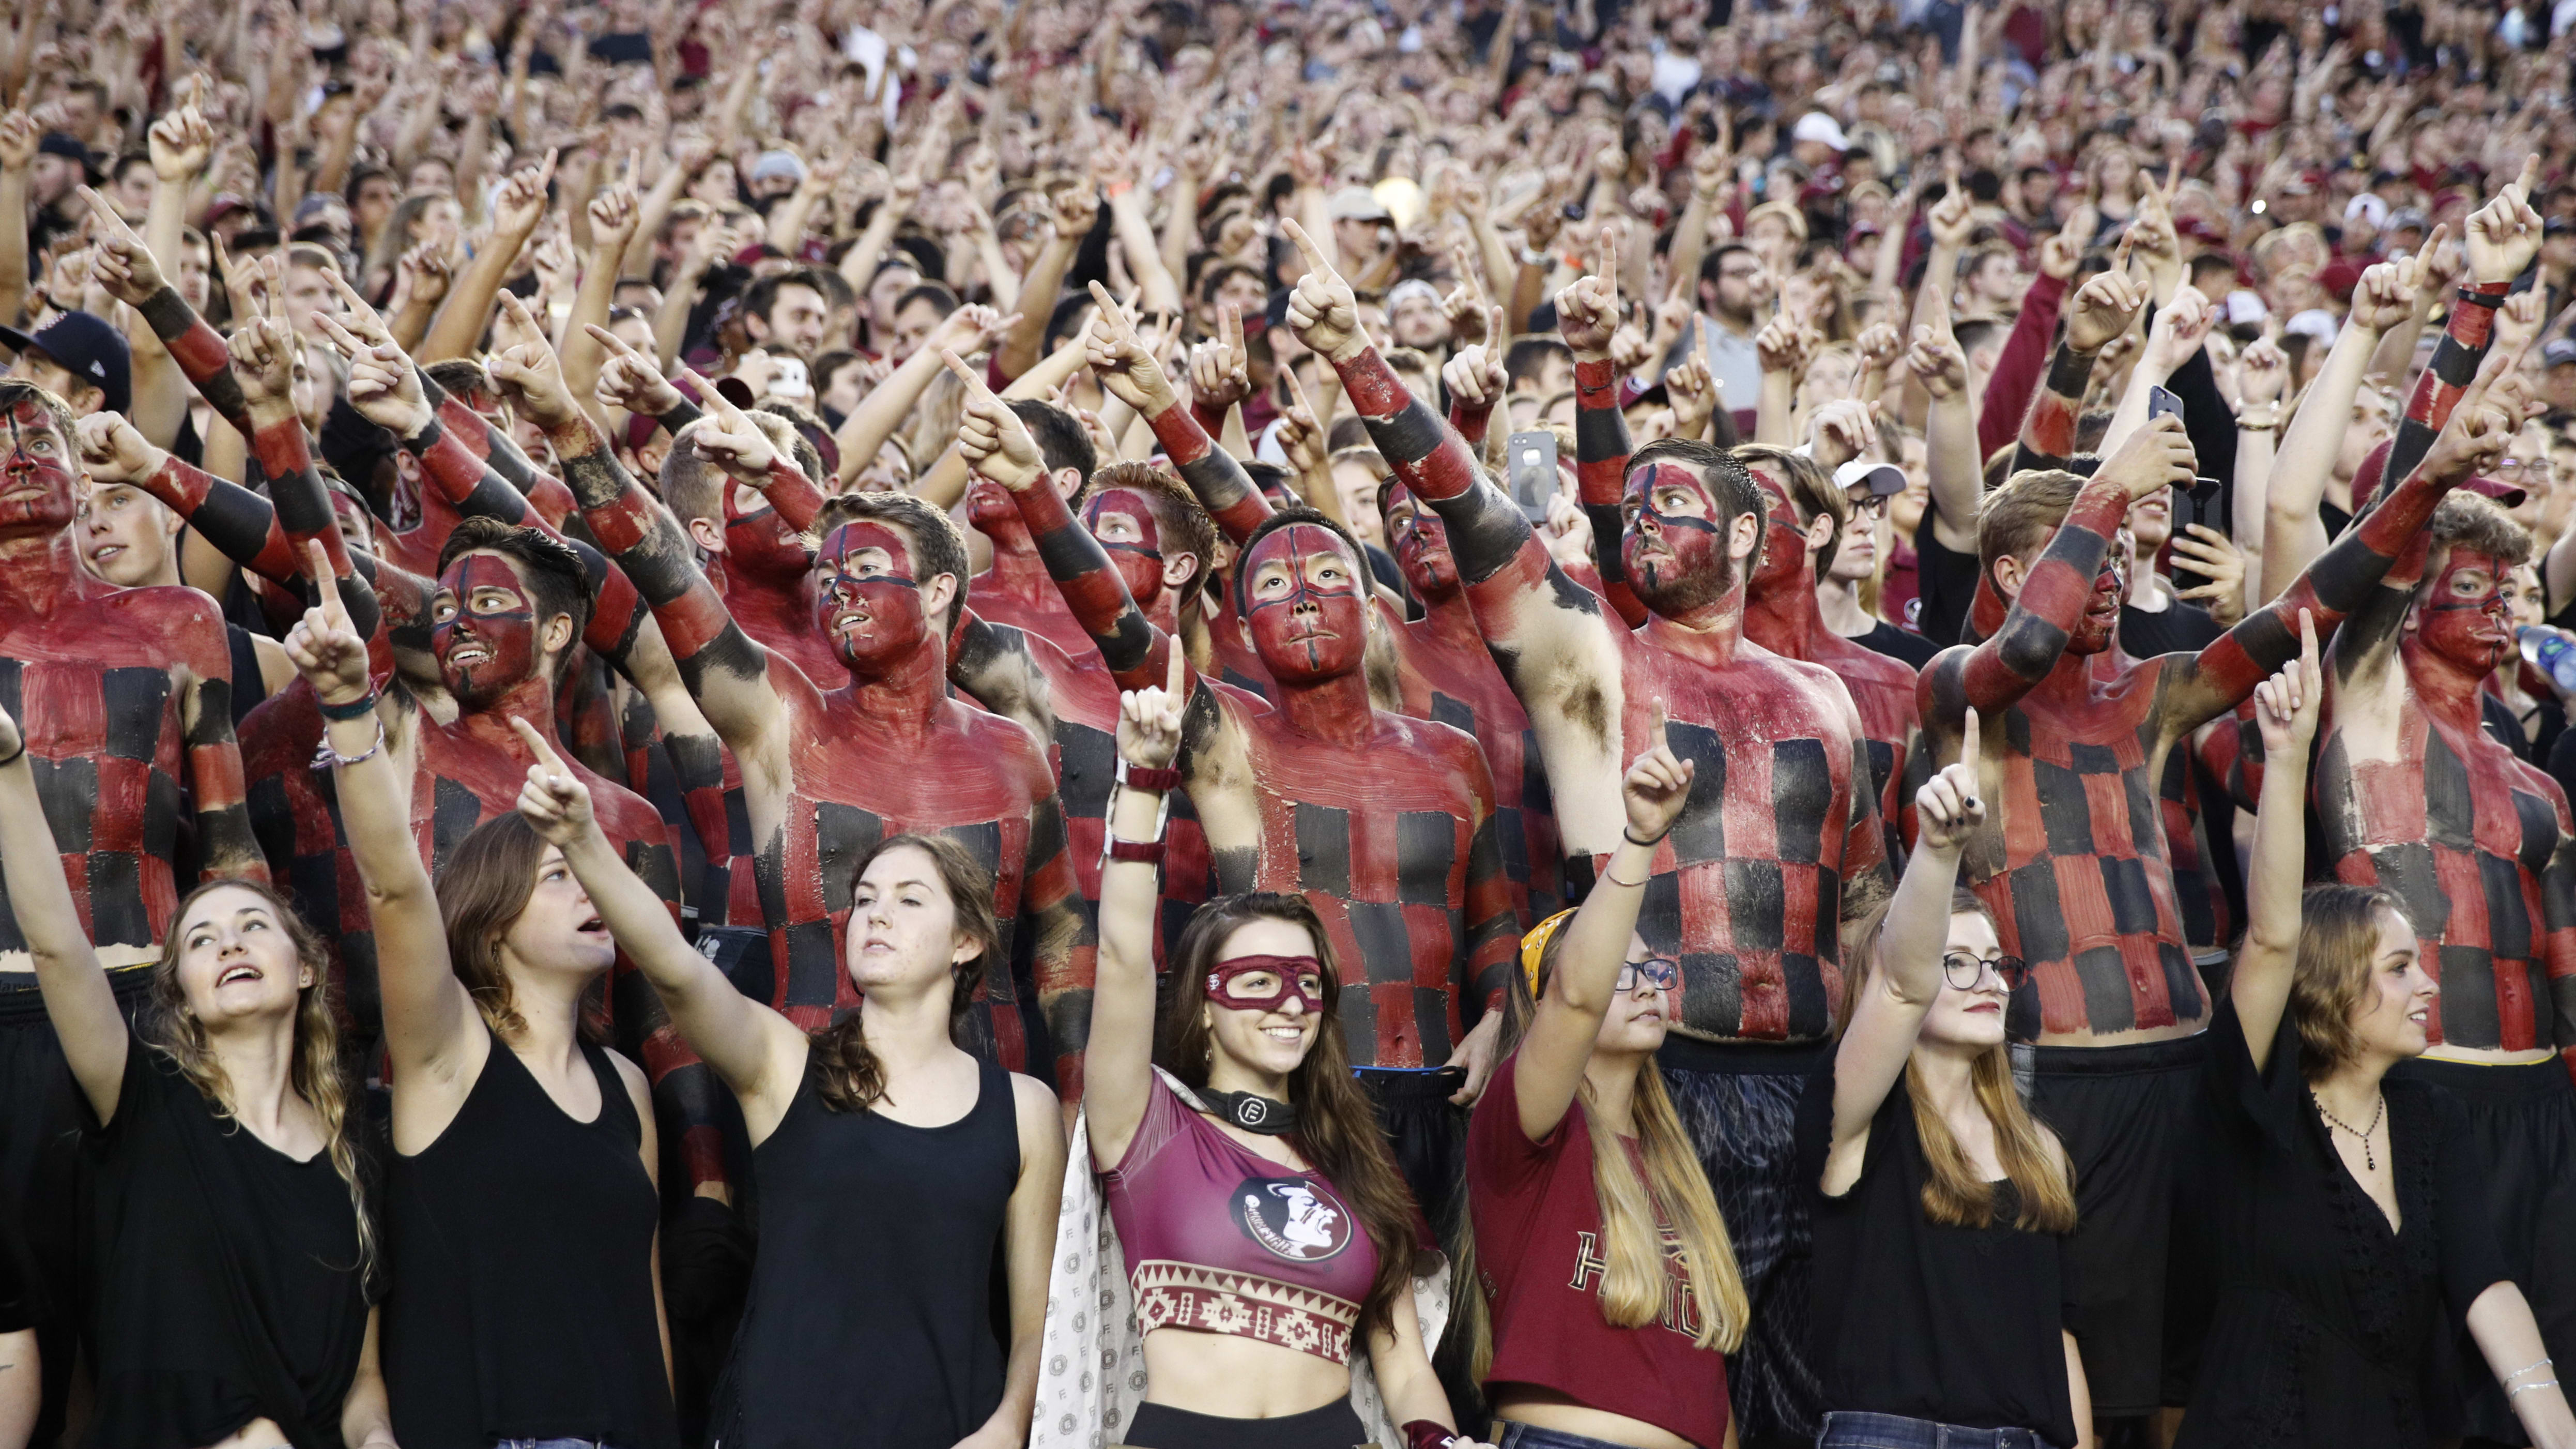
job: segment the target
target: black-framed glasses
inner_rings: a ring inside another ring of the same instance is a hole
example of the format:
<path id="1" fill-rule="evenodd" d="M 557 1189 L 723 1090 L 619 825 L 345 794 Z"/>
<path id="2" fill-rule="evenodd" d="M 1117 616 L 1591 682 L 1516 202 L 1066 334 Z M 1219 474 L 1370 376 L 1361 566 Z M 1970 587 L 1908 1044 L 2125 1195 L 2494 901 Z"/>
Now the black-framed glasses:
<path id="1" fill-rule="evenodd" d="M 2008 991 L 2019 989 L 2027 976 L 2026 963 L 2020 958 L 2012 956 L 1979 957 L 1965 952 L 1951 952 L 1943 956 L 1944 978 L 1952 988 L 1964 991 L 1973 990 L 1979 985 L 1986 971 L 1991 969 Z"/>
<path id="2" fill-rule="evenodd" d="M 1655 957 L 1643 961 L 1623 962 L 1615 989 L 1622 993 L 1635 991 L 1641 981 L 1649 983 L 1659 991 L 1668 992 L 1675 990 L 1679 982 L 1678 962 L 1671 958 Z"/>
<path id="3" fill-rule="evenodd" d="M 1851 514 L 1857 519 L 1875 520 L 1885 513 L 1886 497 L 1872 492 L 1864 496 L 1848 500 Z"/>

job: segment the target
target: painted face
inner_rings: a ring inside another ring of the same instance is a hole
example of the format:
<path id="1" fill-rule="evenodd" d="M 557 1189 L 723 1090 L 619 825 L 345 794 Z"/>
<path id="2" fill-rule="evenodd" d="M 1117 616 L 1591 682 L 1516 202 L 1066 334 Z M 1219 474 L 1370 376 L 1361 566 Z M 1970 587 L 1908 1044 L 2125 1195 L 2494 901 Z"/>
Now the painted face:
<path id="1" fill-rule="evenodd" d="M 2416 604 L 2416 626 L 2420 645 L 2441 658 L 2475 674 L 2484 675 L 2501 663 L 2512 643 L 2502 584 L 2507 571 L 2492 556 L 2462 548 L 2451 549 Z"/>
<path id="2" fill-rule="evenodd" d="M 1131 488 L 1109 488 L 1098 493 L 1085 504 L 1083 521 L 1103 547 L 1139 608 L 1149 608 L 1159 601 L 1163 587 L 1164 556 L 1161 552 L 1157 519 L 1145 497 Z"/>
<path id="3" fill-rule="evenodd" d="M 1718 600 L 1732 584 L 1732 571 L 1718 519 L 1721 511 L 1704 481 L 1687 467 L 1660 461 L 1630 473 L 1623 491 L 1622 563 L 1636 595 L 1654 612 L 1668 616 L 1689 612 Z"/>
<path id="4" fill-rule="evenodd" d="M 1007 531 L 1020 522 L 1018 509 L 1006 487 L 978 475 L 971 480 L 966 497 L 968 522 L 979 531 L 990 537 Z"/>
<path id="5" fill-rule="evenodd" d="M 18 402 L 6 415 L 7 434 L 0 457 L 0 528 L 50 530 L 70 524 L 75 516 L 78 472 L 72 445 L 49 411 L 31 398 Z"/>
<path id="6" fill-rule="evenodd" d="M 1286 1011 L 1290 1001 L 1309 1014 L 1324 1010 L 1322 966 L 1314 956 L 1245 955 L 1220 961 L 1210 973 L 1206 984 L 1210 1001 L 1234 1010 Z"/>
<path id="7" fill-rule="evenodd" d="M 814 562 L 816 623 L 847 667 L 870 673 L 920 647 L 930 632 L 907 536 L 873 520 L 860 520 L 835 529 Z"/>
<path id="8" fill-rule="evenodd" d="M 2106 551 L 2084 609 L 2069 636 L 2067 652 L 2080 655 L 2095 655 L 2109 650 L 2116 639 L 2121 609 L 2127 594 L 2132 541 L 2124 525 Z"/>
<path id="9" fill-rule="evenodd" d="M 488 707 L 536 673 L 540 645 L 533 595 L 510 560 L 494 553 L 469 553 L 455 560 L 439 579 L 439 591 L 432 601 L 432 644 L 446 688 L 468 709 Z"/>
<path id="10" fill-rule="evenodd" d="M 1256 653 L 1277 681 L 1308 682 L 1344 676 L 1361 669 L 1366 637 L 1366 609 L 1358 565 L 1347 545 L 1327 529 L 1300 522 L 1266 534 L 1251 551 L 1244 574 L 1244 597 L 1238 600 Z"/>
<path id="11" fill-rule="evenodd" d="M 1762 494 L 1768 520 L 1761 555 L 1749 585 L 1750 593 L 1764 593 L 1774 589 L 1795 587 L 1802 575 L 1811 576 L 1803 534 L 1804 526 L 1791 499 L 1783 471 L 1777 464 L 1757 463 L 1747 467 Z"/>
<path id="12" fill-rule="evenodd" d="M 726 557 L 728 564 L 749 576 L 774 584 L 792 584 L 801 580 L 813 564 L 802 534 L 789 528 L 759 490 L 747 484 L 729 483 L 726 494 Z"/>
<path id="13" fill-rule="evenodd" d="M 1412 591 L 1426 598 L 1443 598 L 1455 592 L 1461 584 L 1454 559 L 1446 542 L 1445 524 L 1438 514 L 1422 505 L 1400 484 L 1389 492 L 1386 517 L 1392 551 Z"/>

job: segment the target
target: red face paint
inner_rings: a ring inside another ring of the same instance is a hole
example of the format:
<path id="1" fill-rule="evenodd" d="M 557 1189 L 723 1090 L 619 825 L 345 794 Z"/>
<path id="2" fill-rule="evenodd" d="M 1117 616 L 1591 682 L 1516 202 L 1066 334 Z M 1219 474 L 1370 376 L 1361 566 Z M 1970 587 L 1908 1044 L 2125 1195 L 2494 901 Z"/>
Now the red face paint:
<path id="1" fill-rule="evenodd" d="M 1775 465 L 1757 463 L 1748 470 L 1762 493 L 1767 515 L 1764 543 L 1747 591 L 1759 595 L 1779 588 L 1796 587 L 1803 575 L 1810 575 L 1802 522 Z"/>
<path id="2" fill-rule="evenodd" d="M 1690 469 L 1659 461 L 1629 475 L 1623 490 L 1623 509 L 1628 520 L 1621 542 L 1621 559 L 1628 579 L 1638 596 L 1653 612 L 1669 617 L 1690 612 L 1718 600 L 1731 584 L 1731 568 L 1717 519 L 1720 509 L 1703 481 Z M 1692 500 L 1702 512 L 1688 512 Z"/>
<path id="3" fill-rule="evenodd" d="M 2512 643 L 2502 586 L 2506 570 L 2491 556 L 2455 547 L 2417 608 L 2420 645 L 2475 676 L 2484 676 L 2502 662 Z"/>
<path id="4" fill-rule="evenodd" d="M 2110 648 L 2117 634 L 2121 608 L 2126 597 L 2128 572 L 2127 549 L 2116 541 L 2106 552 L 2084 611 L 2069 635 L 2067 652 L 2080 655 L 2099 655 Z"/>
<path id="5" fill-rule="evenodd" d="M 738 506 L 740 490 L 745 486 L 728 477 L 720 480 L 724 489 L 726 521 L 725 548 L 728 567 L 771 585 L 789 585 L 801 579 L 811 566 L 811 558 L 802 533 L 788 526 L 776 509 L 763 504 L 746 513 Z"/>
<path id="6" fill-rule="evenodd" d="M 446 687 L 467 710 L 488 708 L 536 672 L 539 650 L 532 595 L 510 561 L 494 553 L 470 553 L 456 560 L 440 578 L 440 592 L 432 606 L 432 646 Z"/>
<path id="7" fill-rule="evenodd" d="M 1133 490 L 1112 487 L 1094 496 L 1085 506 L 1082 522 L 1099 541 L 1140 609 L 1151 609 L 1160 598 L 1163 586 L 1163 557 L 1156 518 L 1146 498 Z"/>
<path id="8" fill-rule="evenodd" d="M 1244 571 L 1245 595 L 1238 603 L 1250 625 L 1255 650 L 1274 678 L 1283 683 L 1306 683 L 1345 676 L 1361 669 L 1366 637 L 1366 609 L 1357 562 L 1338 536 L 1314 525 L 1299 523 L 1275 530 L 1256 543 Z"/>
<path id="9" fill-rule="evenodd" d="M 1016 527 L 1021 521 L 1017 506 L 1007 487 L 980 476 L 971 479 L 966 496 L 968 522 L 980 532 L 991 535 L 998 529 Z"/>
<path id="10" fill-rule="evenodd" d="M 1427 598 L 1446 598 L 1461 585 L 1442 519 L 1399 484 L 1389 493 L 1388 504 L 1392 551 L 1412 591 Z"/>
<path id="11" fill-rule="evenodd" d="M 1279 1011 L 1293 998 L 1310 1015 L 1321 1014 L 1325 1008 L 1322 965 L 1317 957 L 1253 955 L 1222 960 L 1210 972 L 1206 985 L 1209 999 L 1218 1006 L 1239 1010 Z"/>
<path id="12" fill-rule="evenodd" d="M 927 637 L 929 627 L 906 537 L 883 524 L 862 519 L 835 530 L 814 562 L 816 625 L 848 668 L 869 673 L 918 649 Z"/>
<path id="13" fill-rule="evenodd" d="M 76 512 L 78 472 L 71 443 L 50 412 L 31 399 L 19 402 L 7 415 L 6 453 L 0 456 L 0 527 L 51 530 L 69 525 Z"/>

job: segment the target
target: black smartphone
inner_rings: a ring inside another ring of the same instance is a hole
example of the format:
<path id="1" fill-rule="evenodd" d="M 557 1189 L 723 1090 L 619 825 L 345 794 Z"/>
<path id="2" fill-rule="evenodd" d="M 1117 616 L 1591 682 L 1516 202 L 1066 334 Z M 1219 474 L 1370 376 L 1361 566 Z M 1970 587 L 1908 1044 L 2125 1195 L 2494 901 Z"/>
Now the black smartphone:
<path id="1" fill-rule="evenodd" d="M 1545 520 L 1547 500 L 1558 491 L 1558 447 L 1555 433 L 1544 430 L 1511 432 L 1506 441 L 1509 492 L 1526 517 L 1534 523 Z"/>
<path id="2" fill-rule="evenodd" d="M 2197 476 L 2187 491 L 2177 486 L 2172 512 L 2175 538 L 2183 536 L 2185 525 L 2192 524 L 2215 527 L 2211 521 L 2222 487 L 2219 479 Z M 2211 582 L 2207 576 L 2177 564 L 2168 581 L 2177 592 L 2201 587 Z"/>
<path id="3" fill-rule="evenodd" d="M 2168 415 L 2179 417 L 2184 414 L 2184 406 L 2179 396 L 2162 386 L 2151 386 L 2148 403 L 2148 417 L 2150 421 Z"/>

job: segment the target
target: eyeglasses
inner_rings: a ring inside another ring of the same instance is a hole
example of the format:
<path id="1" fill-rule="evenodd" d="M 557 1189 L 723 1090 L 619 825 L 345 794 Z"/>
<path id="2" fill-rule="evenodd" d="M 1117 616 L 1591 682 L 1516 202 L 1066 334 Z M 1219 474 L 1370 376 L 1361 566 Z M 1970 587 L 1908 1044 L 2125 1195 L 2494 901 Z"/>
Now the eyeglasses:
<path id="1" fill-rule="evenodd" d="M 2551 461 L 2545 458 L 2524 460 L 2509 458 L 2499 460 L 2489 471 L 2493 475 L 2499 477 L 2520 477 L 2547 478 L 2551 471 Z"/>
<path id="2" fill-rule="evenodd" d="M 1615 989 L 1622 994 L 1635 991 L 1642 980 L 1662 992 L 1674 991 L 1679 983 L 1679 964 L 1675 959 L 1658 957 L 1636 962 L 1624 962 Z"/>
<path id="3" fill-rule="evenodd" d="M 1975 989 L 1990 968 L 2008 991 L 2019 989 L 2027 975 L 2027 966 L 2021 958 L 2010 956 L 1983 958 L 1964 952 L 1952 952 L 1943 957 L 1944 978 L 1951 987 L 1964 991 Z"/>
<path id="4" fill-rule="evenodd" d="M 1849 500 L 1850 511 L 1854 518 L 1873 520 L 1884 514 L 1886 499 L 1882 496 L 1873 492 Z"/>

